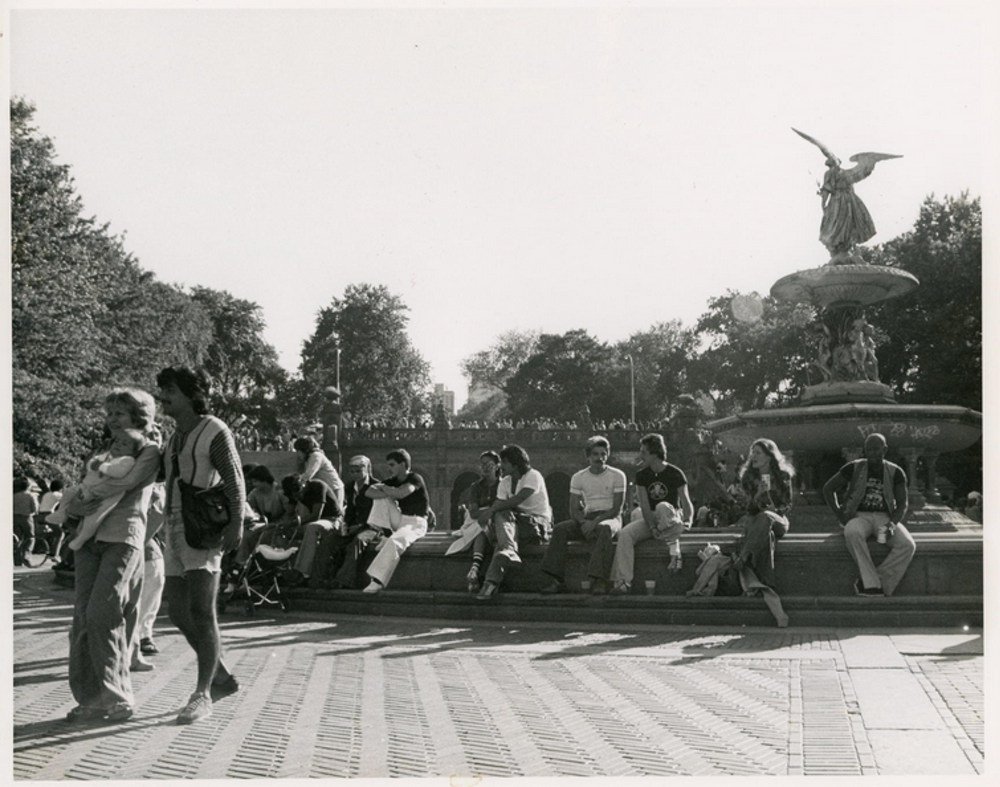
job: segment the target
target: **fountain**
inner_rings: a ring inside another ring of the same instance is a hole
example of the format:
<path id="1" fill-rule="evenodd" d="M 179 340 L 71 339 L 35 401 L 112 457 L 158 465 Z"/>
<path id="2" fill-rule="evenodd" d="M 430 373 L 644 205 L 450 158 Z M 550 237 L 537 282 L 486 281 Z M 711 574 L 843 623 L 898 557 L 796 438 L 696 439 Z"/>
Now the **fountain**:
<path id="1" fill-rule="evenodd" d="M 743 455 L 756 437 L 769 437 L 790 454 L 804 483 L 804 507 L 797 518 L 818 529 L 829 530 L 830 522 L 818 489 L 840 463 L 860 456 L 865 436 L 880 431 L 907 472 L 910 486 L 911 520 L 918 530 L 967 530 L 969 520 L 941 505 L 936 485 L 936 461 L 941 454 L 970 447 L 981 437 L 982 413 L 961 406 L 898 404 L 891 388 L 880 381 L 872 326 L 865 318 L 865 307 L 907 294 L 920 284 L 914 276 L 902 269 L 866 263 L 855 252 L 856 245 L 873 236 L 875 230 L 866 208 L 853 191 L 853 184 L 870 174 L 877 162 L 898 156 L 866 152 L 850 157 L 859 164 L 844 171 L 838 158 L 819 142 L 797 130 L 825 153 L 828 170 L 820 190 L 824 208 L 820 239 L 832 255 L 826 265 L 786 275 L 772 285 L 771 294 L 776 300 L 813 305 L 820 315 L 813 327 L 818 355 L 812 365 L 822 376 L 822 382 L 804 388 L 798 406 L 748 411 L 705 424 L 726 449 Z M 923 493 L 918 488 L 918 464 L 921 460 L 925 471 Z"/>

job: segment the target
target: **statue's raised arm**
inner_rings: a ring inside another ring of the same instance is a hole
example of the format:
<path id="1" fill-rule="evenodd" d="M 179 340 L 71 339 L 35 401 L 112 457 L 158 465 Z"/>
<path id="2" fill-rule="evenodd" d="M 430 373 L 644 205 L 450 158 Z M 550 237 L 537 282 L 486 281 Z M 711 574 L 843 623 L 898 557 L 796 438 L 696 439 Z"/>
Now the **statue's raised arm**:
<path id="1" fill-rule="evenodd" d="M 862 180 L 870 175 L 878 161 L 902 157 L 894 154 L 866 152 L 855 154 L 849 158 L 857 165 L 848 169 L 842 169 L 840 159 L 822 143 L 805 133 L 793 128 L 796 133 L 819 148 L 824 155 L 827 168 L 820 191 L 822 199 L 823 218 L 821 224 L 820 240 L 831 253 L 830 264 L 862 263 L 861 259 L 852 254 L 854 247 L 874 236 L 875 228 L 869 212 L 862 201 L 854 193 L 853 184 Z"/>

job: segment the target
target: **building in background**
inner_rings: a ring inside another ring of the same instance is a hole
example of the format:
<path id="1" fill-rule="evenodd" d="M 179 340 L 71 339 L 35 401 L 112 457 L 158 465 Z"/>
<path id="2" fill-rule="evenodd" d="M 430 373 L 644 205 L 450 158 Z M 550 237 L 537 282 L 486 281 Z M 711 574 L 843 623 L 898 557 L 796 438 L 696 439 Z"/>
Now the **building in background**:
<path id="1" fill-rule="evenodd" d="M 455 393 L 445 388 L 444 384 L 438 383 L 434 385 L 433 401 L 435 408 L 439 403 L 443 405 L 445 414 L 449 417 L 455 416 Z"/>

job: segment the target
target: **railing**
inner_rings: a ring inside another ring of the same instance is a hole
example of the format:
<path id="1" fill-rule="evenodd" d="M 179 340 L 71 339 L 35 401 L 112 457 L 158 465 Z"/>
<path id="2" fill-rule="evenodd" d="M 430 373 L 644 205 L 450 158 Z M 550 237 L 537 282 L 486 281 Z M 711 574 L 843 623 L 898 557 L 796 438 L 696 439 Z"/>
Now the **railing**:
<path id="1" fill-rule="evenodd" d="M 568 445 L 582 445 L 591 434 L 603 434 L 634 442 L 641 436 L 640 431 L 635 429 L 615 429 L 602 431 L 575 429 L 495 428 L 363 428 L 353 427 L 343 429 L 342 445 L 382 444 L 407 445 L 441 442 L 451 445 L 487 445 L 496 446 L 514 443 L 527 446 Z"/>

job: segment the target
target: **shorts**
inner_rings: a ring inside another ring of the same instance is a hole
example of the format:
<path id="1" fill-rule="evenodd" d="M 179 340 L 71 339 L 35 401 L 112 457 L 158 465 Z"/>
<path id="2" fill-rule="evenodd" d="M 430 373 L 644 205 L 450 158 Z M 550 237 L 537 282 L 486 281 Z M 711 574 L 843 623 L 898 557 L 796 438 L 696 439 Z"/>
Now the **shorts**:
<path id="1" fill-rule="evenodd" d="M 164 568 L 165 576 L 183 576 L 186 572 L 196 570 L 206 570 L 212 573 L 220 573 L 223 550 L 221 546 L 207 549 L 193 549 L 187 542 L 184 536 L 184 525 L 180 511 L 173 511 L 167 517 L 164 527 L 166 542 L 164 553 Z"/>

